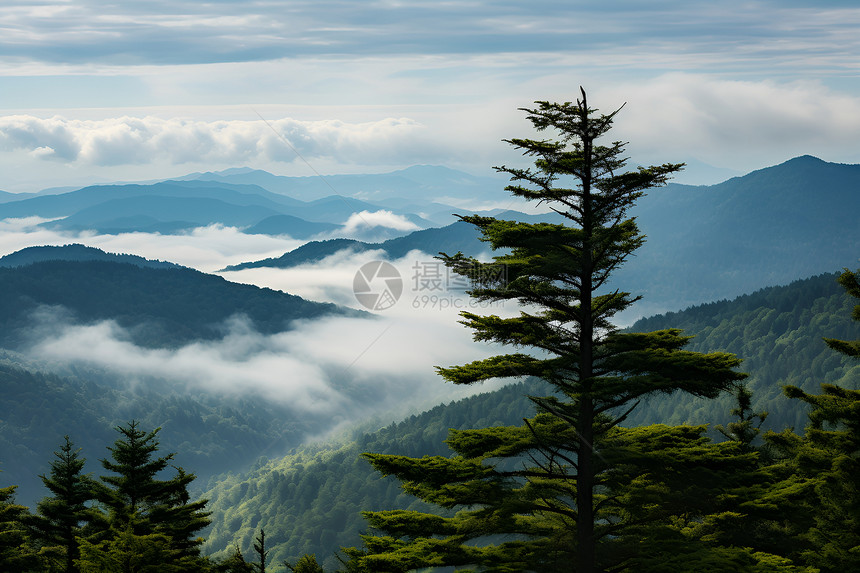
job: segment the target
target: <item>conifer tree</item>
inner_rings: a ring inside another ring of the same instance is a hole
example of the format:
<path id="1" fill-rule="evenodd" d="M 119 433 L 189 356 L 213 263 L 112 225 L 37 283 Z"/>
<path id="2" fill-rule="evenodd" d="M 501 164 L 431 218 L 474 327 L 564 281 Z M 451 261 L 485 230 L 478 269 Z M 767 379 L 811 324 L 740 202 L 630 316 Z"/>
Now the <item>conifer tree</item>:
<path id="1" fill-rule="evenodd" d="M 206 500 L 190 501 L 188 486 L 196 477 L 175 466 L 176 476 L 161 480 L 159 476 L 167 468 L 175 454 L 156 457 L 159 444 L 157 437 L 160 428 L 147 432 L 139 429 L 136 421 L 116 428 L 121 435 L 109 449 L 112 459 L 102 459 L 102 466 L 117 475 L 100 476 L 103 483 L 96 490 L 96 498 L 107 511 L 100 519 L 104 542 L 97 546 L 104 550 L 114 550 L 112 543 L 120 540 L 125 548 L 133 548 L 142 543 L 155 554 L 169 556 L 169 562 L 163 563 L 164 571 L 169 566 L 192 572 L 199 560 L 201 540 L 192 535 L 209 524 L 208 513 L 204 511 Z M 167 540 L 166 550 L 162 545 Z"/>
<path id="2" fill-rule="evenodd" d="M 62 563 L 61 571 L 73 573 L 79 570 L 75 563 L 79 556 L 77 537 L 83 536 L 83 529 L 93 518 L 93 510 L 89 507 L 94 498 L 95 481 L 88 475 L 82 473 L 86 459 L 79 456 L 79 449 L 75 449 L 69 436 L 65 436 L 64 442 L 59 451 L 54 452 L 55 460 L 52 461 L 49 475 L 40 476 L 46 488 L 50 491 L 51 495 L 41 500 L 37 505 L 37 513 L 31 523 L 34 536 L 42 546 L 41 553 L 47 558 L 50 554 Z"/>
<path id="3" fill-rule="evenodd" d="M 38 558 L 27 540 L 25 524 L 29 516 L 28 508 L 15 503 L 14 493 L 18 486 L 0 487 L 0 571 L 7 573 L 24 573 L 38 570 Z"/>
<path id="4" fill-rule="evenodd" d="M 258 573 L 265 573 L 266 569 L 266 561 L 268 550 L 266 550 L 265 539 L 265 533 L 262 528 L 259 535 L 254 540 L 253 547 L 258 556 L 258 561 L 255 565 L 254 563 L 255 569 Z"/>
<path id="5" fill-rule="evenodd" d="M 610 285 L 612 275 L 646 240 L 627 212 L 646 190 L 663 185 L 681 164 L 667 164 L 625 171 L 622 142 L 602 143 L 619 110 L 602 116 L 588 106 L 584 90 L 576 103 L 536 102 L 537 107 L 523 110 L 537 131 L 553 131 L 554 139 L 512 139 L 508 142 L 535 160 L 534 168 L 500 167 L 514 182 L 506 189 L 519 197 L 545 204 L 567 219 L 567 224 L 525 223 L 475 215 L 460 218 L 477 226 L 492 249 L 508 250 L 486 264 L 461 253 L 441 258 L 456 272 L 474 280 L 471 296 L 483 302 L 518 301 L 522 312 L 511 318 L 462 312 L 463 323 L 474 330 L 474 339 L 527 349 L 438 370 L 445 379 L 457 384 L 471 384 L 494 378 L 538 377 L 552 385 L 552 395 L 531 398 L 540 412 L 521 426 L 452 432 L 447 442 L 456 456 L 415 459 L 402 456 L 365 455 L 381 473 L 398 476 L 406 491 L 457 514 L 440 515 L 399 511 L 366 513 L 369 523 L 385 535 L 366 535 L 364 563 L 373 571 L 404 571 L 431 566 L 477 566 L 484 571 L 574 571 L 586 573 L 624 567 L 618 545 L 628 531 L 649 519 L 668 519 L 634 511 L 631 482 L 660 482 L 652 462 L 665 452 L 658 438 L 621 432 L 620 424 L 642 399 L 677 391 L 712 399 L 746 376 L 733 370 L 741 361 L 725 352 L 704 354 L 683 350 L 689 339 L 676 328 L 647 333 L 620 333 L 611 319 L 640 298 Z M 638 489 L 650 493 L 648 508 L 661 506 L 660 486 Z M 677 444 L 696 440 L 684 435 Z M 488 536 L 507 541 L 491 543 Z"/>
<path id="6" fill-rule="evenodd" d="M 784 392 L 788 397 L 801 400 L 811 407 L 809 415 L 810 422 L 802 439 L 788 431 L 768 436 L 769 442 L 788 456 L 795 472 L 784 488 L 794 493 L 793 508 L 796 522 L 810 524 L 796 531 L 795 544 L 805 562 L 825 573 L 860 570 L 860 390 L 844 388 L 834 384 L 821 384 L 822 394 L 810 394 L 795 386 L 784 386 Z M 825 342 L 832 348 L 854 360 L 860 359 L 860 339 L 851 341 L 826 338 Z M 850 296 L 860 299 L 860 272 L 846 271 L 837 279 Z M 860 303 L 851 312 L 854 319 L 860 322 Z M 803 494 L 799 504 L 797 493 Z"/>

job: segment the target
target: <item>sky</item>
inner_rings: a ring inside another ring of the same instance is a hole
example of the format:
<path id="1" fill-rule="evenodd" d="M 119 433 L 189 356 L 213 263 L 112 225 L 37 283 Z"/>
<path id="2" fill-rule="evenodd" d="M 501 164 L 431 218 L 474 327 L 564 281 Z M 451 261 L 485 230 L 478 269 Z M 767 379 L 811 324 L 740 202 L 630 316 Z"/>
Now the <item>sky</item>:
<path id="1" fill-rule="evenodd" d="M 591 105 L 607 112 L 625 104 L 616 121 L 615 138 L 627 142 L 631 163 L 685 162 L 690 166 L 678 181 L 711 183 L 808 153 L 835 162 L 860 163 L 860 7 L 849 1 L 726 0 L 720 3 L 684 0 L 582 2 L 577 0 L 339 1 L 207 1 L 10 0 L 0 5 L 0 191 L 36 191 L 45 187 L 169 177 L 195 171 L 249 166 L 287 175 L 386 171 L 415 164 L 439 164 L 490 175 L 492 166 L 520 160 L 502 139 L 532 135 L 520 109 L 536 100 L 570 101 L 585 87 Z"/>

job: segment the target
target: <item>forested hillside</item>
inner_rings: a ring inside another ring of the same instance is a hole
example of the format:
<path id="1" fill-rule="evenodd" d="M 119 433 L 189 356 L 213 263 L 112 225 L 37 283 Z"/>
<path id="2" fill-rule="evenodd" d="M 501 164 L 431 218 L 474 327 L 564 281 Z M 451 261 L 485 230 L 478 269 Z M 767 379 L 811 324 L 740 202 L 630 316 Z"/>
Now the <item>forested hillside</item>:
<path id="1" fill-rule="evenodd" d="M 515 424 L 534 411 L 525 394 L 546 392 L 539 387 L 520 384 L 437 408 L 374 433 L 361 433 L 350 441 L 300 448 L 284 459 L 269 461 L 245 475 L 232 474 L 217 481 L 204 495 L 209 498 L 214 520 L 205 549 L 222 552 L 237 542 L 244 553 L 250 552 L 253 536 L 263 527 L 276 561 L 314 553 L 332 569 L 337 563 L 333 556 L 339 547 L 356 545 L 358 533 L 368 527 L 358 514 L 363 509 L 421 508 L 420 501 L 402 493 L 395 479 L 379 477 L 359 455 L 365 451 L 413 456 L 450 454 L 442 442 L 449 428 L 460 429 Z M 850 319 L 853 301 L 836 282 L 836 274 L 815 276 L 783 286 L 772 287 L 729 301 L 715 302 L 639 321 L 631 330 L 646 331 L 677 326 L 694 337 L 688 347 L 701 351 L 725 349 L 745 359 L 741 369 L 751 375 L 746 384 L 753 391 L 754 409 L 770 411 L 764 428 L 779 431 L 790 425 L 800 432 L 807 424 L 807 408 L 800 402 L 782 396 L 782 385 L 793 384 L 815 393 L 822 382 L 834 382 L 851 389 L 860 386 L 860 366 L 826 347 L 821 337 L 856 337 L 856 326 Z M 659 396 L 640 405 L 626 422 L 626 426 L 654 423 L 679 424 L 727 424 L 736 400 L 729 394 L 711 401 L 679 396 Z"/>
<path id="2" fill-rule="evenodd" d="M 847 388 L 857 388 L 860 383 L 860 365 L 828 348 L 823 341 L 823 337 L 856 338 L 856 324 L 851 321 L 852 300 L 836 282 L 837 275 L 826 274 L 794 282 L 785 287 L 771 287 L 734 299 L 695 306 L 680 312 L 669 313 L 641 320 L 631 327 L 631 331 L 644 332 L 665 328 L 680 328 L 693 337 L 688 348 L 702 352 L 721 350 L 733 353 L 744 360 L 740 368 L 751 375 L 745 382 L 753 393 L 753 407 L 770 412 L 765 427 L 778 431 L 785 427 L 794 427 L 798 432 L 807 424 L 806 410 L 781 396 L 781 387 L 789 383 L 809 392 L 816 392 L 821 383 L 835 383 Z M 686 399 L 680 396 L 662 396 L 641 406 L 631 415 L 629 423 L 714 423 L 732 406 L 730 397 L 710 401 Z"/>
<path id="3" fill-rule="evenodd" d="M 202 495 L 211 499 L 208 507 L 213 513 L 213 523 L 204 549 L 224 558 L 236 543 L 245 554 L 250 554 L 254 537 L 264 528 L 271 551 L 271 563 L 280 564 L 286 559 L 294 563 L 303 553 L 315 554 L 327 570 L 334 570 L 338 563 L 334 552 L 341 546 L 356 545 L 367 526 L 359 511 L 369 508 L 423 508 L 424 504 L 403 493 L 395 479 L 380 477 L 360 455 L 364 451 L 395 453 L 416 456 L 449 454 L 444 442 L 450 428 L 465 428 L 515 424 L 535 410 L 525 395 L 543 391 L 540 381 L 510 385 L 500 390 L 439 406 L 377 431 L 355 431 L 352 439 L 337 443 L 303 446 L 284 458 L 263 463 L 245 475 L 230 474 L 213 480 L 213 487 Z"/>
<path id="4" fill-rule="evenodd" d="M 167 451 L 181 452 L 180 463 L 203 479 L 194 486 L 201 489 L 210 475 L 249 465 L 261 455 L 276 455 L 299 443 L 308 435 L 325 431 L 325 422 L 308 417 L 299 420 L 288 407 L 251 393 L 239 398 L 169 388 L 162 382 L 149 380 L 149 385 L 131 386 L 99 370 L 76 367 L 74 375 L 60 376 L 44 371 L 40 366 L 11 353 L 0 351 L 0 449 L 0 486 L 18 485 L 17 500 L 29 506 L 46 493 L 36 477 L 47 469 L 51 452 L 58 448 L 64 435 L 72 436 L 75 442 L 93 462 L 104 455 L 104 445 L 113 441 L 113 428 L 134 418 L 149 428 L 163 427 L 162 444 Z"/>
<path id="5" fill-rule="evenodd" d="M 224 320 L 236 315 L 245 315 L 259 332 L 272 333 L 287 329 L 291 320 L 318 317 L 329 314 L 357 314 L 328 303 L 311 302 L 296 296 L 265 288 L 229 282 L 220 277 L 185 268 L 152 268 L 124 263 L 91 260 L 77 261 L 50 260 L 17 267 L 0 267 L 0 347 L 17 348 L 29 337 L 33 322 L 32 313 L 42 307 L 62 307 L 72 321 L 83 323 L 111 320 L 128 329 L 135 344 L 152 347 L 169 347 L 197 340 L 223 337 Z"/>

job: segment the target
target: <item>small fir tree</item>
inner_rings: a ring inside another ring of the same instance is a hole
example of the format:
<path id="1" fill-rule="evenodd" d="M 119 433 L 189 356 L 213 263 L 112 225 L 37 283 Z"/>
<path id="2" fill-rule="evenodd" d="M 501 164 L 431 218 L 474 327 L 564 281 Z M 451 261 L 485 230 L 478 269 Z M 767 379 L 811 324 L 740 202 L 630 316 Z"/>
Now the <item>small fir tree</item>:
<path id="1" fill-rule="evenodd" d="M 74 573 L 79 570 L 75 563 L 79 556 L 77 539 L 84 535 L 84 529 L 93 519 L 93 511 L 90 505 L 94 498 L 94 487 L 96 482 L 88 475 L 82 473 L 86 459 L 79 456 L 80 449 L 76 449 L 67 434 L 59 451 L 55 451 L 49 474 L 39 476 L 51 495 L 41 500 L 37 505 L 37 513 L 31 522 L 34 537 L 42 546 L 41 553 L 47 558 L 51 557 L 61 564 L 60 571 Z"/>
<path id="2" fill-rule="evenodd" d="M 204 511 L 206 500 L 190 501 L 188 487 L 196 476 L 176 467 L 175 477 L 159 480 L 159 474 L 167 468 L 174 454 L 156 457 L 159 444 L 157 437 L 160 428 L 147 432 L 139 429 L 135 420 L 126 425 L 115 428 L 121 435 L 110 449 L 111 459 L 102 459 L 102 467 L 115 474 L 101 477 L 102 483 L 96 489 L 96 498 L 106 510 L 97 521 L 101 528 L 101 537 L 107 544 L 96 545 L 103 549 L 118 540 L 122 540 L 125 547 L 132 548 L 143 541 L 154 551 L 161 551 L 162 540 L 167 540 L 166 554 L 169 558 L 162 566 L 177 566 L 184 570 L 192 570 L 200 561 L 200 546 L 204 540 L 192 536 L 209 524 L 208 513 Z"/>

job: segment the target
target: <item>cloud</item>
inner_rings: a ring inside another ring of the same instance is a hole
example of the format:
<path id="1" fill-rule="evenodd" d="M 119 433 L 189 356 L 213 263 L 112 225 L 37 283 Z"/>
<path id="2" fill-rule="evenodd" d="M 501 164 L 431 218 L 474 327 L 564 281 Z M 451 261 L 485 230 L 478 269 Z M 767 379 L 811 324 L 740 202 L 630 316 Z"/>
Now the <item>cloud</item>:
<path id="1" fill-rule="evenodd" d="M 357 231 L 360 227 L 375 227 L 379 226 L 400 231 L 414 231 L 420 228 L 405 217 L 386 210 L 380 210 L 375 212 L 363 211 L 352 214 L 344 224 L 344 231 L 350 233 Z"/>
<path id="2" fill-rule="evenodd" d="M 433 366 L 455 364 L 481 357 L 487 350 L 469 341 L 467 332 L 437 323 L 422 324 L 392 316 L 374 320 L 336 317 L 294 324 L 294 330 L 266 336 L 255 331 L 242 316 L 229 320 L 223 340 L 195 343 L 176 349 L 153 349 L 134 346 L 125 332 L 112 321 L 89 325 L 74 325 L 66 322 L 62 314 L 43 310 L 34 330 L 40 337 L 25 354 L 58 371 L 78 365 L 105 371 L 129 387 L 156 389 L 165 382 L 171 389 L 229 397 L 257 395 L 292 409 L 298 417 L 325 419 L 331 425 L 358 421 L 374 415 L 390 417 L 498 387 L 500 383 L 472 388 L 452 387 L 436 375 Z"/>
<path id="3" fill-rule="evenodd" d="M 598 91 L 591 101 L 601 102 L 602 111 L 606 112 L 628 102 L 616 119 L 615 138 L 630 142 L 628 155 L 635 161 L 681 161 L 690 156 L 709 163 L 746 171 L 772 165 L 802 154 L 813 154 L 830 161 L 858 162 L 857 148 L 860 144 L 860 98 L 830 89 L 816 81 L 730 80 L 705 75 L 674 73 L 636 84 L 627 83 Z"/>
<path id="4" fill-rule="evenodd" d="M 5 2 L 0 10 L 5 32 L 0 45 L 7 57 L 27 57 L 50 62 L 92 62 L 121 64 L 243 62 L 325 55 L 386 57 L 392 54 L 447 54 L 564 52 L 582 55 L 601 50 L 641 53 L 663 48 L 676 53 L 684 46 L 691 53 L 733 52 L 739 43 L 758 46 L 747 54 L 773 58 L 772 40 L 790 30 L 795 38 L 805 40 L 796 48 L 780 45 L 786 55 L 798 53 L 802 48 L 832 46 L 835 34 L 842 46 L 856 44 L 857 10 L 836 1 L 815 3 L 763 1 L 726 1 L 717 8 L 705 3 L 672 1 L 599 3 L 579 1 L 536 0 L 527 4 L 510 0 L 490 2 L 365 2 L 357 0 L 275 3 L 263 0 L 206 2 L 187 1 L 131 3 L 85 0 L 63 5 L 41 5 L 19 1 Z"/>
<path id="5" fill-rule="evenodd" d="M 366 319 L 334 317 L 293 323 L 293 330 L 273 335 L 261 335 L 240 316 L 226 323 L 222 340 L 194 343 L 174 350 L 136 347 L 123 329 L 110 321 L 87 325 L 72 324 L 60 309 L 45 310 L 35 320 L 30 355 L 59 371 L 77 363 L 109 371 L 117 380 L 140 385 L 165 383 L 196 392 L 208 391 L 230 396 L 251 392 L 294 406 L 298 414 L 310 416 L 328 415 L 343 423 L 375 414 L 393 416 L 410 408 L 422 408 L 499 386 L 495 383 L 471 388 L 454 387 L 438 378 L 433 367 L 467 362 L 492 354 L 490 345 L 473 342 L 469 331 L 457 322 L 460 309 L 504 314 L 504 307 L 478 308 L 469 306 L 469 299 L 461 292 L 449 289 L 445 268 L 429 255 L 416 250 L 393 262 L 403 279 L 403 294 L 395 306 Z M 283 254 L 298 244 L 275 238 L 243 235 L 235 229 L 215 226 L 195 230 L 194 234 L 165 236 L 139 233 L 120 235 L 62 235 L 39 228 L 40 219 L 0 220 L 0 254 L 37 244 L 63 244 L 79 242 L 107 250 L 169 260 L 210 271 L 229 264 Z M 315 264 L 288 269 L 255 269 L 221 274 L 228 280 L 282 290 L 308 298 L 363 309 L 353 294 L 353 279 L 363 263 L 383 258 L 380 251 L 354 253 L 344 250 Z M 419 275 L 434 284 L 420 284 Z"/>
<path id="6" fill-rule="evenodd" d="M 99 120 L 68 119 L 58 116 L 43 118 L 27 115 L 0 116 L 0 151 L 27 150 L 35 157 L 91 166 L 109 166 L 148 163 L 161 160 L 176 164 L 192 163 L 239 164 L 256 161 L 271 161 L 288 163 L 327 157 L 345 163 L 374 162 L 375 158 L 397 155 L 402 158 L 404 153 L 419 153 L 422 148 L 428 152 L 433 146 L 422 138 L 423 126 L 408 118 L 392 118 L 360 123 L 348 123 L 336 120 L 302 121 L 288 118 L 271 121 L 208 121 L 146 117 L 122 117 Z"/>
<path id="7" fill-rule="evenodd" d="M 161 259 L 207 272 L 242 262 L 279 256 L 302 245 L 302 241 L 287 238 L 245 234 L 233 227 L 225 227 L 219 224 L 197 228 L 186 234 L 166 235 L 143 233 L 125 233 L 113 235 L 98 235 L 91 232 L 62 232 L 39 227 L 46 219 L 33 217 L 24 219 L 0 219 L 0 257 L 27 247 L 43 245 L 60 246 L 72 243 L 79 243 L 98 248 L 111 253 L 125 253 L 138 255 L 150 259 Z"/>

